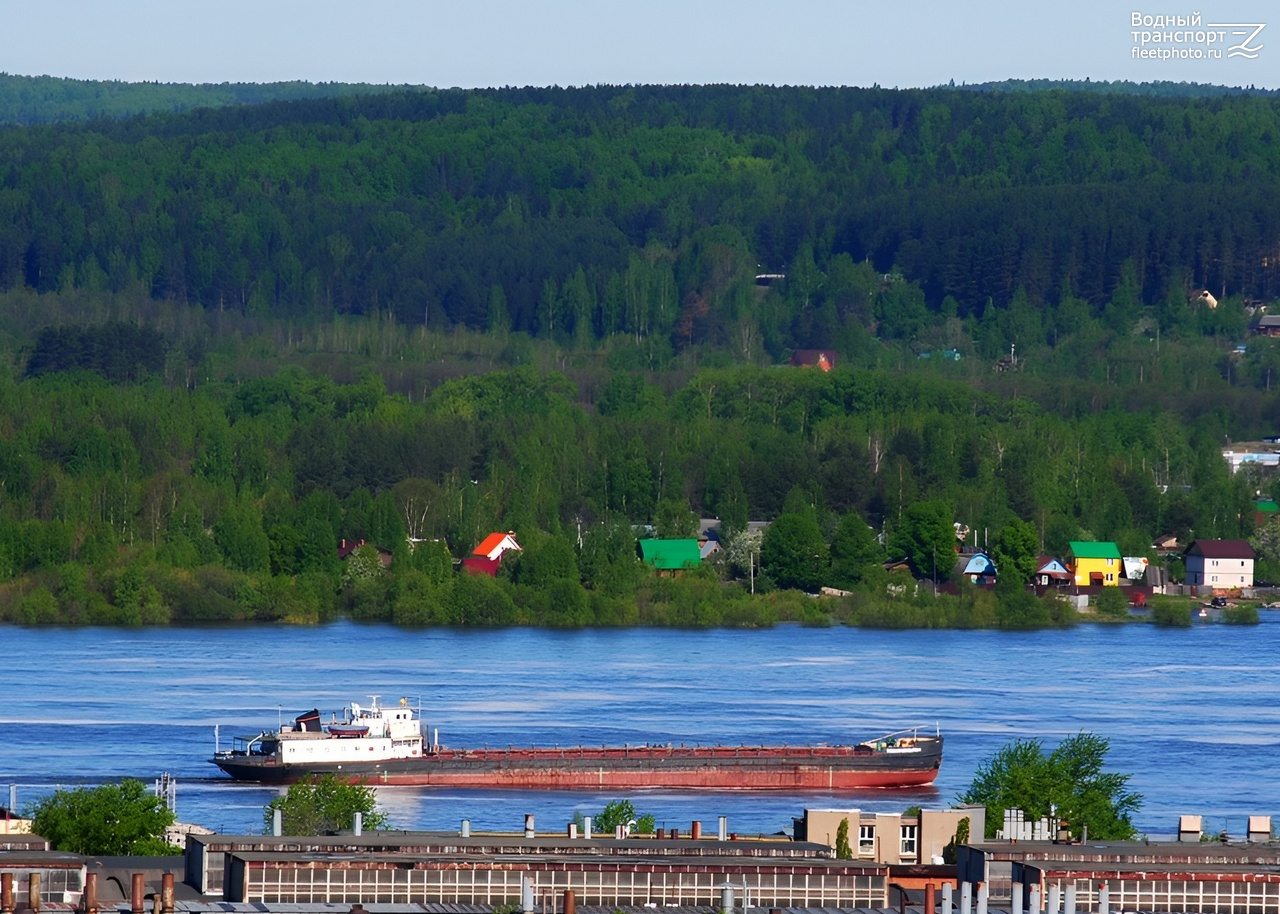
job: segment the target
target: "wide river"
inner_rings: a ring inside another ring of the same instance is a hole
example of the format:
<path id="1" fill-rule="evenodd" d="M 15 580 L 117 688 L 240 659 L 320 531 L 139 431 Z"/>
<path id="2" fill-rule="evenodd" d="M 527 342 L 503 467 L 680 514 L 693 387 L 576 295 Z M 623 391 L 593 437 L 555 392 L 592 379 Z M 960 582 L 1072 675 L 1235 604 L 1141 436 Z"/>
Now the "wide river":
<path id="1" fill-rule="evenodd" d="M 782 627 L 765 631 L 595 630 L 410 630 L 343 623 L 314 628 L 42 629 L 0 627 L 0 805 L 16 783 L 19 809 L 54 787 L 96 783 L 128 774 L 150 782 L 166 771 L 178 779 L 178 818 L 228 832 L 258 831 L 273 789 L 233 784 L 209 763 L 218 724 L 224 748 L 233 735 L 258 732 L 315 706 L 327 714 L 376 693 L 389 703 L 406 696 L 447 746 L 678 743 L 788 743 L 857 741 L 910 726 L 940 727 L 948 742 L 936 790 L 809 795 L 643 792 L 628 797 L 667 828 L 727 815 L 731 832 L 779 832 L 808 806 L 886 811 L 951 804 L 970 782 L 978 766 L 1009 740 L 1034 737 L 1048 745 L 1084 729 L 1111 740 L 1110 767 L 1132 775 L 1131 786 L 1146 797 L 1136 823 L 1149 834 L 1169 834 L 1179 813 L 1202 814 L 1206 830 L 1243 833 L 1247 814 L 1280 814 L 1280 619 L 1268 612 L 1257 627 L 1203 625 L 1187 630 L 1085 625 L 1066 632 L 884 631 Z M 538 829 L 560 831 L 576 812 L 594 814 L 617 795 L 381 788 L 377 796 L 394 829 L 456 829 L 465 817 L 478 829 L 519 830 L 525 813 L 536 814 Z"/>

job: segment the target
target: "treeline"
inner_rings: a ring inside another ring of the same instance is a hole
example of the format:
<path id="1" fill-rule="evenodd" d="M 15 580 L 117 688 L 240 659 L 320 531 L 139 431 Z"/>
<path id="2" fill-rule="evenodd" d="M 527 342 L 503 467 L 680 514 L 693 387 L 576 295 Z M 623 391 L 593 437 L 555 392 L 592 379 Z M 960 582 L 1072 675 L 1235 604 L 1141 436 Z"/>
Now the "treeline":
<path id="1" fill-rule="evenodd" d="M 957 87 L 952 82 L 952 87 L 973 91 L 1042 91 L 1059 90 L 1105 94 L 1194 98 L 1251 95 L 1263 97 L 1280 95 L 1280 90 L 1261 88 L 1254 86 L 1226 86 L 1200 83 L 1174 82 L 1165 80 L 1137 83 L 1126 80 L 1086 80 L 1012 79 L 979 83 L 965 83 Z"/>
<path id="2" fill-rule="evenodd" d="M 885 578 L 884 558 L 907 556 L 918 577 L 948 580 L 958 520 L 1014 570 L 1042 551 L 1063 554 L 1070 539 L 1114 539 L 1126 554 L 1146 554 L 1154 534 L 1236 537 L 1251 534 L 1254 476 L 1230 477 L 1210 425 L 1188 426 L 1169 413 L 1112 411 L 1066 419 L 1020 399 L 1005 401 L 934 374 L 741 367 L 701 370 L 670 392 L 638 374 L 613 372 L 584 409 L 583 392 L 565 377 L 524 368 L 445 380 L 419 401 L 388 392 L 376 374 L 347 385 L 291 368 L 266 377 L 167 387 L 155 376 L 141 384 L 113 385 L 85 372 L 0 380 L 0 493 L 0 618 L 25 622 L 143 622 L 324 619 L 338 612 L 411 624 L 769 624 L 780 619 L 926 625 L 1057 624 L 1069 616 L 1021 595 L 963 594 L 937 602 L 908 579 Z M 660 536 L 689 536 L 702 516 L 720 517 L 725 549 L 713 563 L 676 579 L 656 578 L 636 557 L 637 526 L 650 524 Z M 493 530 L 511 530 L 525 549 L 496 579 L 454 574 L 454 563 Z M 855 589 L 859 596 L 821 605 L 784 589 L 822 586 Z M 748 520 L 774 520 L 763 540 L 750 537 Z M 341 540 L 368 542 L 343 562 L 337 555 Z"/>
<path id="3" fill-rule="evenodd" d="M 361 84 L 291 82 L 255 83 L 189 84 L 87 80 L 47 76 L 28 76 L 0 73 L 0 123 L 26 125 L 126 117 L 154 112 L 182 112 L 203 108 L 258 104 L 268 101 L 310 99 L 359 94 L 375 94 L 387 91 L 404 91 L 408 88 Z"/>
<path id="4" fill-rule="evenodd" d="M 1246 323 L 1241 301 L 1274 297 L 1279 279 L 1273 241 L 1280 233 L 1280 110 L 1269 96 L 1171 98 L 1068 92 L 635 86 L 573 89 L 428 90 L 230 107 L 95 123 L 0 129 L 0 290 L 130 292 L 250 315 L 307 319 L 378 313 L 405 325 L 522 333 L 582 349 L 611 338 L 632 339 L 644 367 L 669 364 L 674 355 L 700 345 L 781 359 L 792 348 L 829 346 L 852 352 L 868 337 L 922 344 L 947 332 L 948 321 L 1013 325 L 999 346 L 1054 346 L 1066 332 L 1102 325 L 1117 335 L 1238 334 Z M 1186 299 L 1200 287 L 1238 303 L 1203 327 Z M 759 271 L 788 274 L 763 300 L 753 278 Z"/>

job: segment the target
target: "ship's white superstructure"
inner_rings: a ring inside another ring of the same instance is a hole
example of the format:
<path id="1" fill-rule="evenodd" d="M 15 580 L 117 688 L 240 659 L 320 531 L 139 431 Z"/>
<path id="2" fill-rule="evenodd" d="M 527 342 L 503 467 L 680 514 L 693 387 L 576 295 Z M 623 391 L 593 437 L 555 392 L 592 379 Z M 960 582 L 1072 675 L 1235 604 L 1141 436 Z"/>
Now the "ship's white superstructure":
<path id="1" fill-rule="evenodd" d="M 407 759 L 423 756 L 424 742 L 418 718 L 405 699 L 401 699 L 398 707 L 383 707 L 376 696 L 371 696 L 371 705 L 363 706 L 354 702 L 344 709 L 342 719 L 335 718 L 322 724 L 317 716 L 302 715 L 295 722 L 276 731 L 265 731 L 257 736 L 237 738 L 236 751 L 249 756 L 272 756 L 281 764 L 316 764 L 366 763 L 394 759 Z"/>

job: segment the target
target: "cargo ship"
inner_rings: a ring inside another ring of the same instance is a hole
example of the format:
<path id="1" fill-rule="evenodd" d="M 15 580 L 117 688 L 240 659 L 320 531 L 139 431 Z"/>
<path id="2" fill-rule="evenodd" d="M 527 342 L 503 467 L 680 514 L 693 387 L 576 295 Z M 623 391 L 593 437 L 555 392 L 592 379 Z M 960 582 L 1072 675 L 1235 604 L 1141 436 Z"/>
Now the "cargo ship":
<path id="1" fill-rule="evenodd" d="M 216 748 L 212 762 L 235 780 L 285 785 L 311 776 L 327 774 L 375 784 L 510 789 L 600 790 L 615 789 L 737 789 L 795 791 L 836 791 L 863 788 L 916 788 L 934 782 L 942 760 L 942 735 L 922 735 L 917 727 L 853 745 L 672 746 L 647 744 L 612 747 L 448 748 L 424 734 L 418 716 L 403 698 L 397 705 L 383 706 L 374 695 L 369 706 L 353 703 L 326 723 L 314 708 L 274 731 L 235 738 L 232 750 Z"/>

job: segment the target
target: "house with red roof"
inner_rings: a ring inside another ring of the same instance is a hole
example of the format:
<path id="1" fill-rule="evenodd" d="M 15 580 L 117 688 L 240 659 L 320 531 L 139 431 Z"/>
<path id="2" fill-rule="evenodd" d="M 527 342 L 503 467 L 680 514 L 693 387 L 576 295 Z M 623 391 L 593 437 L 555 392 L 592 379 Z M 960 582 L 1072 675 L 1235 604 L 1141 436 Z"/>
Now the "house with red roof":
<path id="1" fill-rule="evenodd" d="M 1037 568 L 1033 576 L 1033 582 L 1037 585 L 1043 587 L 1060 587 L 1070 585 L 1073 581 L 1073 574 L 1064 562 L 1054 556 L 1042 555 L 1037 560 Z"/>
<path id="2" fill-rule="evenodd" d="M 511 532 L 496 532 L 488 535 L 461 563 L 462 569 L 473 574 L 486 574 L 490 576 L 496 576 L 503 554 L 510 550 L 522 551 Z"/>
<path id="3" fill-rule="evenodd" d="M 1253 586 L 1254 565 L 1256 554 L 1252 546 L 1245 540 L 1196 540 L 1187 548 L 1184 558 L 1187 585 L 1210 587 L 1216 589 L 1233 589 Z"/>
<path id="4" fill-rule="evenodd" d="M 350 540 L 342 538 L 338 546 L 338 558 L 344 561 L 358 549 L 367 545 L 367 540 L 363 538 Z M 391 551 L 381 547 L 375 547 L 378 554 L 379 560 L 384 568 L 391 567 L 393 556 Z"/>
<path id="5" fill-rule="evenodd" d="M 837 355 L 836 350 L 818 349 L 802 349 L 793 351 L 790 363 L 794 367 L 815 367 L 824 372 L 829 372 L 835 367 Z"/>

